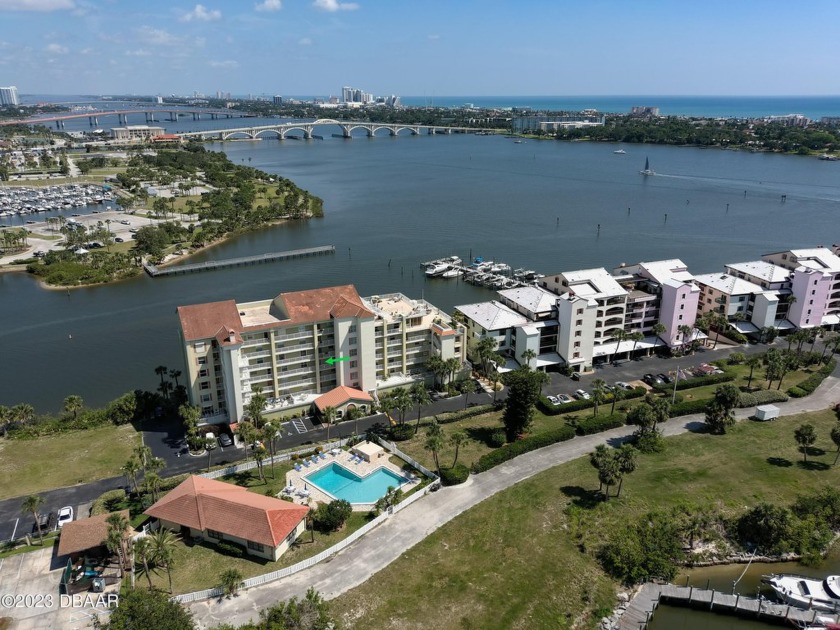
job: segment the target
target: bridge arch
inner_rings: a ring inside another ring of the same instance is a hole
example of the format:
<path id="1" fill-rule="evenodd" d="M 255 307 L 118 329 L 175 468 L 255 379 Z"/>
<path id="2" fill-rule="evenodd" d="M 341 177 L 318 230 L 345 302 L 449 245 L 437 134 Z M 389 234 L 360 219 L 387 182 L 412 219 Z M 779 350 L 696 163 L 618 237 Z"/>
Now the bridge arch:
<path id="1" fill-rule="evenodd" d="M 370 124 L 366 123 L 359 123 L 361 124 L 349 125 L 342 125 L 343 130 L 346 137 L 351 137 L 354 130 L 363 129 L 366 133 L 368 137 L 373 137 L 373 134 L 375 132 L 375 128 L 373 128 L 373 132 L 371 130 L 372 128 Z"/>
<path id="2" fill-rule="evenodd" d="M 417 128 L 405 126 L 395 126 L 390 128 L 392 135 L 397 136 L 400 132 L 405 131 L 410 132 L 410 135 L 419 135 L 419 131 Z"/>
<path id="3" fill-rule="evenodd" d="M 255 139 L 254 134 L 244 131 L 234 131 L 229 133 L 222 135 L 222 140 L 241 139 Z"/>
<path id="4" fill-rule="evenodd" d="M 275 134 L 277 137 L 277 139 L 284 139 L 284 132 L 279 129 L 263 129 L 253 134 L 253 136 L 255 139 L 260 137 L 263 134 Z"/>

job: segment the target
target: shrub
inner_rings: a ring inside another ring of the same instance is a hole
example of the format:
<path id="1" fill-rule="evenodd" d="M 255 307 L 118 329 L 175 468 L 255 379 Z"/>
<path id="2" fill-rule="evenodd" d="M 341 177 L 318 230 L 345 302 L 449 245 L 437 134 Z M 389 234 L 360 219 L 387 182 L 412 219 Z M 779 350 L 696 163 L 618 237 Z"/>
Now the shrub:
<path id="1" fill-rule="evenodd" d="M 588 435 L 601 432 L 625 425 L 625 415 L 616 413 L 610 415 L 598 416 L 581 420 L 576 424 L 576 433 L 579 435 Z"/>
<path id="2" fill-rule="evenodd" d="M 700 413 L 704 413 L 709 402 L 709 400 L 690 400 L 672 405 L 669 411 L 669 417 L 675 417 Z"/>
<path id="3" fill-rule="evenodd" d="M 752 407 L 758 404 L 755 396 L 752 393 L 740 392 L 737 407 L 741 408 L 745 408 Z"/>
<path id="4" fill-rule="evenodd" d="M 490 435 L 488 441 L 489 446 L 493 448 L 498 448 L 504 446 L 506 442 L 506 435 L 504 429 L 495 429 Z"/>
<path id="5" fill-rule="evenodd" d="M 229 541 L 222 540 L 215 543 L 216 549 L 226 555 L 237 558 L 242 558 L 245 554 L 245 548 L 237 543 Z"/>
<path id="6" fill-rule="evenodd" d="M 662 452 L 665 447 L 665 443 L 662 432 L 658 430 L 648 431 L 637 430 L 633 435 L 630 442 L 641 452 L 648 453 Z"/>
<path id="7" fill-rule="evenodd" d="M 446 424 L 469 418 L 488 413 L 495 410 L 494 405 L 490 404 L 473 407 L 469 409 L 448 414 L 444 414 L 437 416 L 438 424 Z"/>
<path id="8" fill-rule="evenodd" d="M 468 479 L 470 472 L 469 468 L 465 465 L 461 463 L 457 463 L 456 465 L 450 468 L 441 468 L 440 473 L 440 477 L 442 485 L 447 486 L 457 485 L 463 483 Z"/>
<path id="9" fill-rule="evenodd" d="M 575 435 L 575 431 L 572 427 L 565 425 L 555 429 L 522 439 L 504 446 L 482 456 L 473 464 L 472 473 L 479 473 L 490 469 L 521 454 L 547 446 L 555 443 L 572 439 Z"/>
<path id="10" fill-rule="evenodd" d="M 119 506 L 126 498 L 126 494 L 124 490 L 120 488 L 106 492 L 99 496 L 93 503 L 90 509 L 90 516 L 95 516 L 109 513 L 116 510 Z"/>
<path id="11" fill-rule="evenodd" d="M 744 362 L 746 358 L 744 353 L 740 352 L 733 352 L 728 359 L 728 364 L 732 365 L 736 365 L 740 364 Z"/>
<path id="12" fill-rule="evenodd" d="M 808 396 L 809 392 L 806 391 L 797 386 L 793 386 L 786 391 L 791 397 L 796 398 L 800 398 Z"/>
<path id="13" fill-rule="evenodd" d="M 393 426 L 390 432 L 392 440 L 396 442 L 405 441 L 411 439 L 414 434 L 414 427 L 409 424 Z"/>
<path id="14" fill-rule="evenodd" d="M 317 507 L 312 516 L 314 527 L 320 531 L 327 532 L 335 531 L 341 528 L 352 513 L 352 508 L 349 502 L 343 499 L 339 499 L 325 504 L 321 504 Z"/>
<path id="15" fill-rule="evenodd" d="M 798 398 L 809 395 L 814 392 L 824 379 L 832 373 L 836 366 L 836 360 L 832 359 L 809 377 L 797 385 L 788 389 L 788 394 L 793 397 Z"/>
<path id="16" fill-rule="evenodd" d="M 682 538 L 679 526 L 673 519 L 662 513 L 651 513 L 614 535 L 613 539 L 599 550 L 598 557 L 605 570 L 613 576 L 626 584 L 636 584 L 655 578 L 671 579 L 676 575 L 678 564 L 683 561 Z"/>
<path id="17" fill-rule="evenodd" d="M 738 407 L 742 408 L 769 403 L 778 402 L 785 402 L 790 398 L 784 391 L 772 390 L 760 390 L 750 393 L 741 393 L 739 397 Z"/>

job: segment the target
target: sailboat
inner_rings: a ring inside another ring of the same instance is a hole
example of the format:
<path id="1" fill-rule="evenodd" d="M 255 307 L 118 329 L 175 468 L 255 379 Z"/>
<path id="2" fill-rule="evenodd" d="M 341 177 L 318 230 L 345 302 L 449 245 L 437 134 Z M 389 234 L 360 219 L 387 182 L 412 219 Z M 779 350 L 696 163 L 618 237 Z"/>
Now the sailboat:
<path id="1" fill-rule="evenodd" d="M 649 160 L 646 156 L 646 160 L 644 169 L 639 172 L 644 176 L 651 176 L 657 174 L 650 168 L 649 161 Z"/>

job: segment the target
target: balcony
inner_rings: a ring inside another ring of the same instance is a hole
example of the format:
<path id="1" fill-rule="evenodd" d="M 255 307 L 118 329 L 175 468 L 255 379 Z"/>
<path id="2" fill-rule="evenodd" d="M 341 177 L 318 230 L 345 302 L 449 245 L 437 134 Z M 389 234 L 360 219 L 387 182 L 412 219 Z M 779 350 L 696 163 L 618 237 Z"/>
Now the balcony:
<path id="1" fill-rule="evenodd" d="M 270 350 L 260 350 L 262 351 L 251 352 L 241 354 L 242 358 L 246 360 L 271 357 L 272 354 Z"/>
<path id="2" fill-rule="evenodd" d="M 621 317 L 614 317 L 607 319 L 604 323 L 604 327 L 612 327 L 624 325 L 623 324 L 624 319 Z"/>
<path id="3" fill-rule="evenodd" d="M 614 307 L 607 309 L 605 315 L 608 317 L 617 315 L 621 315 L 624 311 L 624 307 Z"/>
<path id="4" fill-rule="evenodd" d="M 243 341 L 243 347 L 250 347 L 254 346 L 263 345 L 269 343 L 269 340 L 265 338 L 260 338 L 256 339 L 251 339 Z"/>
<path id="5" fill-rule="evenodd" d="M 276 362 L 278 366 L 284 366 L 304 362 L 309 362 L 314 360 L 314 355 L 305 355 L 307 356 L 296 357 Z"/>
<path id="6" fill-rule="evenodd" d="M 275 337 L 275 341 L 283 341 L 304 338 L 313 336 L 312 331 L 303 331 L 305 332 L 292 333 L 294 334 L 279 335 Z"/>

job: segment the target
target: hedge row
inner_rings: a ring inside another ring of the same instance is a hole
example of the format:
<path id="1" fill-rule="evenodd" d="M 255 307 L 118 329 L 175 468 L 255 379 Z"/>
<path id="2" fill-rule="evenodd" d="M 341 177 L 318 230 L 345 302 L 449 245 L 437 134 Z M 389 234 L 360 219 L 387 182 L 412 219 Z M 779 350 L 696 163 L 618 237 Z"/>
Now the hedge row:
<path id="1" fill-rule="evenodd" d="M 448 486 L 458 485 L 465 482 L 469 478 L 470 471 L 468 467 L 461 463 L 459 463 L 454 466 L 447 468 L 441 468 L 440 473 L 441 485 Z"/>
<path id="2" fill-rule="evenodd" d="M 578 411 L 594 407 L 594 403 L 591 399 L 585 400 L 575 400 L 569 403 L 558 405 L 554 405 L 545 397 L 541 396 L 538 401 L 537 406 L 544 415 L 551 416 Z M 642 397 L 647 393 L 647 389 L 641 386 L 627 391 L 621 401 Z M 604 401 L 601 406 L 612 404 L 613 397 L 611 393 L 606 396 Z"/>
<path id="3" fill-rule="evenodd" d="M 120 488 L 103 493 L 94 501 L 90 509 L 90 516 L 95 516 L 109 513 L 113 511 L 115 506 L 124 500 L 126 496 L 126 494 L 124 490 Z"/>
<path id="4" fill-rule="evenodd" d="M 821 368 L 799 384 L 788 389 L 788 394 L 795 398 L 799 398 L 804 397 L 813 393 L 826 377 L 830 375 L 834 370 L 836 366 L 836 359 L 831 359 L 828 363 L 822 366 Z"/>
<path id="5" fill-rule="evenodd" d="M 588 435 L 605 431 L 611 429 L 620 427 L 624 425 L 626 418 L 624 414 L 617 413 L 614 414 L 583 419 L 578 421 L 575 426 L 576 433 L 579 435 Z"/>
<path id="6" fill-rule="evenodd" d="M 496 410 L 497 406 L 492 404 L 478 406 L 457 412 L 454 412 L 450 415 L 446 414 L 437 416 L 438 424 L 446 424 L 488 413 Z"/>
<path id="7" fill-rule="evenodd" d="M 676 385 L 677 391 L 715 384 L 729 382 L 735 380 L 735 376 L 727 371 L 721 374 L 714 374 L 678 381 Z M 665 392 L 674 390 L 674 384 L 659 384 L 654 387 L 655 390 Z"/>
<path id="8" fill-rule="evenodd" d="M 215 548 L 220 552 L 226 555 L 236 558 L 242 558 L 245 554 L 245 548 L 242 546 L 236 543 L 228 541 L 219 541 L 215 543 Z"/>
<path id="9" fill-rule="evenodd" d="M 758 405 L 777 402 L 785 402 L 790 398 L 784 391 L 772 390 L 761 390 L 750 393 L 742 392 L 739 397 L 738 407 L 744 408 L 752 407 Z"/>
<path id="10" fill-rule="evenodd" d="M 483 472 L 520 455 L 555 443 L 570 440 L 575 436 L 575 430 L 566 424 L 555 429 L 534 435 L 503 446 L 482 456 L 472 465 L 472 472 L 477 473 Z"/>
<path id="11" fill-rule="evenodd" d="M 669 412 L 669 418 L 700 413 L 705 413 L 707 406 L 710 401 L 707 399 L 703 399 L 699 400 L 693 400 L 685 401 L 671 405 Z"/>

